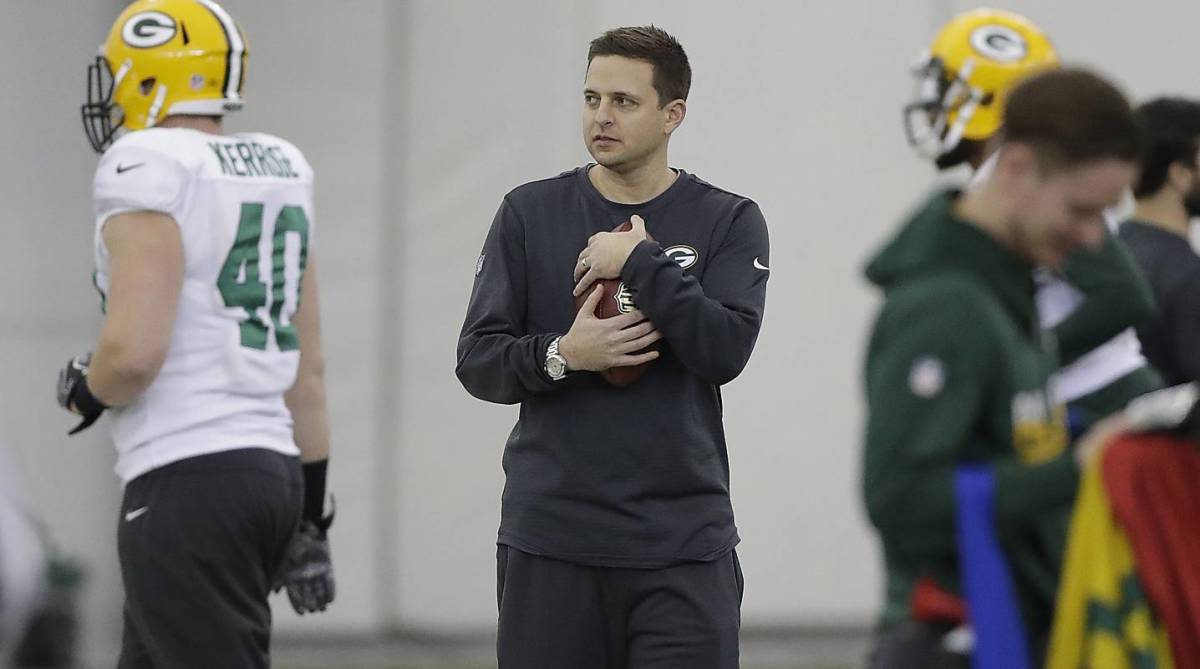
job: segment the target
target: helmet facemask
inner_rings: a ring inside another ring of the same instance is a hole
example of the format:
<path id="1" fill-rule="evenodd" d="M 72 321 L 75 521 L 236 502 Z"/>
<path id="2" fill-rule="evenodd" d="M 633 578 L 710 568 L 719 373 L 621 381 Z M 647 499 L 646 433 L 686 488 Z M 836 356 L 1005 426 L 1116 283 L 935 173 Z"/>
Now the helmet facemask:
<path id="1" fill-rule="evenodd" d="M 971 85 L 968 80 L 975 64 L 969 58 L 957 73 L 949 71 L 941 59 L 926 53 L 912 69 L 917 82 L 913 100 L 903 108 L 904 124 L 908 143 L 924 157 L 933 161 L 951 152 L 960 144 L 967 126 L 978 107 L 989 102 L 990 95 Z"/>
<path id="2" fill-rule="evenodd" d="M 97 56 L 95 62 L 87 67 L 87 96 L 85 104 L 81 106 L 82 121 L 86 135 L 93 149 L 102 154 L 112 143 L 125 121 L 123 111 L 112 102 L 113 93 L 121 77 L 114 77 L 107 59 L 103 56 Z"/>

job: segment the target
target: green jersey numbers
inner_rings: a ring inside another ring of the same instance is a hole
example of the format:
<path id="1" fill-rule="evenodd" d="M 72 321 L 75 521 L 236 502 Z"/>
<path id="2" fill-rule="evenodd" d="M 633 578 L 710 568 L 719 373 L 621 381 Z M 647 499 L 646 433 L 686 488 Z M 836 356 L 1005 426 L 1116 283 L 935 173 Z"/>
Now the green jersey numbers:
<path id="1" fill-rule="evenodd" d="M 289 351 L 298 349 L 299 341 L 291 317 L 299 306 L 299 294 L 301 279 L 306 266 L 309 222 L 302 208 L 294 205 L 282 207 L 273 227 L 269 277 L 260 276 L 260 244 L 263 233 L 264 204 L 260 203 L 242 203 L 239 222 L 232 247 L 218 275 L 217 286 L 226 307 L 239 307 L 245 310 L 246 317 L 240 324 L 240 341 L 242 346 L 258 350 L 266 350 L 269 337 L 273 334 L 278 350 Z M 298 263 L 291 271 L 296 280 L 289 285 L 287 279 L 290 262 Z M 298 248 L 298 253 L 287 253 L 289 238 Z"/>
<path id="2" fill-rule="evenodd" d="M 217 286 L 226 307 L 242 307 L 248 318 L 240 324 L 240 345 L 260 350 L 266 350 L 268 328 L 259 311 L 267 302 L 267 287 L 259 277 L 259 244 L 262 232 L 263 203 L 243 203 L 238 226 L 233 245 L 218 275 Z"/>

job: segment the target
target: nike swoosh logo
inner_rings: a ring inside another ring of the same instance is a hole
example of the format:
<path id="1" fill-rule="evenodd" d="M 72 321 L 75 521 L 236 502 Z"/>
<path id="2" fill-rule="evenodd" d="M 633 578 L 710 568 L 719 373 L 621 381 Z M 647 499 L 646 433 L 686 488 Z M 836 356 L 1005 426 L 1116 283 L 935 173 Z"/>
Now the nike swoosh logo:
<path id="1" fill-rule="evenodd" d="M 128 512 L 124 516 L 126 522 L 130 522 L 136 519 L 144 514 L 148 511 L 148 506 L 145 506 L 138 509 Z"/>
<path id="2" fill-rule="evenodd" d="M 770 268 L 761 264 L 758 257 L 756 257 L 753 262 L 753 266 L 757 269 L 767 271 L 769 271 Z"/>
<path id="3" fill-rule="evenodd" d="M 146 163 L 141 162 L 126 166 L 118 164 L 116 168 L 116 173 L 121 174 L 128 171 L 142 166 Z"/>

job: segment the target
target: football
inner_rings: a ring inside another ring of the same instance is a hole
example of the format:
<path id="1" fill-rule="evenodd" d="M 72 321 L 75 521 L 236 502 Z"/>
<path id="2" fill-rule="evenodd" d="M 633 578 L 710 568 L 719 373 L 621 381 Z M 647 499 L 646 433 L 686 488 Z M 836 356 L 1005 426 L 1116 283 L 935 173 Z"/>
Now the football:
<path id="1" fill-rule="evenodd" d="M 610 318 L 636 310 L 635 296 L 621 279 L 606 279 L 595 282 L 602 287 L 603 293 L 594 315 L 602 319 Z M 638 380 L 646 371 L 653 361 L 639 365 L 627 367 L 617 367 L 601 371 L 600 375 L 610 384 L 620 387 L 628 386 Z M 575 299 L 575 307 L 577 312 L 583 305 L 594 286 Z M 614 228 L 613 232 L 622 232 L 630 230 L 633 224 L 627 221 Z M 659 349 L 661 340 L 637 352 L 637 354 Z M 654 240 L 647 232 L 647 239 Z"/>

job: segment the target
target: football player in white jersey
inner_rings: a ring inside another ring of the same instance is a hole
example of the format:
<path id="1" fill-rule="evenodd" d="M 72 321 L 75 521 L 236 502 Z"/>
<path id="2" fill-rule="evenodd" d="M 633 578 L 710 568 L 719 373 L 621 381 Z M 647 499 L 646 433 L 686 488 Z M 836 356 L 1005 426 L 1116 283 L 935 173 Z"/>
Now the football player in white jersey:
<path id="1" fill-rule="evenodd" d="M 247 54 L 243 34 L 227 12 L 212 0 L 136 0 L 119 15 L 88 74 L 88 99 L 81 112 L 90 144 L 102 155 L 94 179 L 96 285 L 103 297 L 104 323 L 93 353 L 72 359 L 60 374 L 59 402 L 84 418 L 74 432 L 85 428 L 107 411 L 118 456 L 116 470 L 125 487 L 117 541 L 126 595 L 124 636 L 119 668 L 269 667 L 270 588 L 285 586 L 298 613 L 324 610 L 334 593 L 323 506 L 329 438 L 318 314 L 317 279 L 311 251 L 314 235 L 312 170 L 297 147 L 278 137 L 257 133 L 225 134 L 223 114 L 240 109 Z"/>

